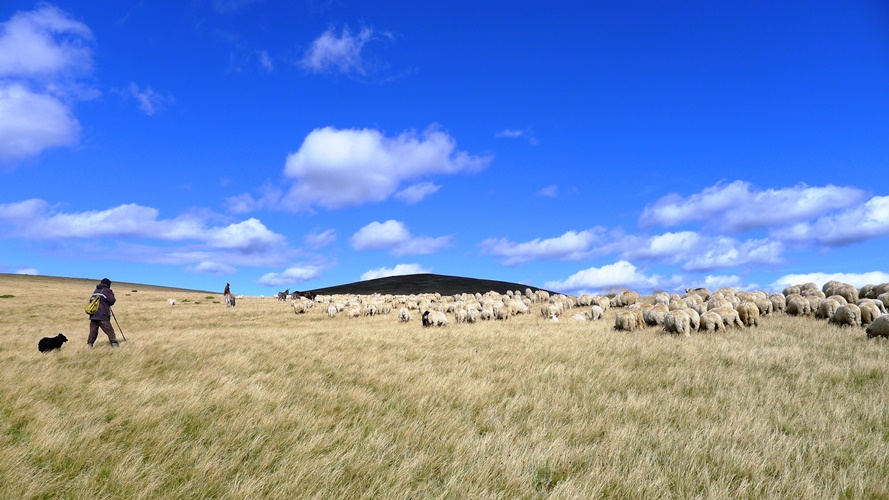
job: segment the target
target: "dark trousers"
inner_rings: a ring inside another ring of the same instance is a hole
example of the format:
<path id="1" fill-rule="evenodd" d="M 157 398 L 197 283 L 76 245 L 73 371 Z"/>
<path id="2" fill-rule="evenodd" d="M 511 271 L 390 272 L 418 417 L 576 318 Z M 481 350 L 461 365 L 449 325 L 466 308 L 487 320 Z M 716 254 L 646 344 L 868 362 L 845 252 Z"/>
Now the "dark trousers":
<path id="1" fill-rule="evenodd" d="M 93 344 L 97 338 L 99 328 L 101 328 L 108 338 L 111 343 L 117 343 L 115 332 L 111 323 L 109 320 L 91 320 L 89 333 L 87 341 L 89 345 Z"/>

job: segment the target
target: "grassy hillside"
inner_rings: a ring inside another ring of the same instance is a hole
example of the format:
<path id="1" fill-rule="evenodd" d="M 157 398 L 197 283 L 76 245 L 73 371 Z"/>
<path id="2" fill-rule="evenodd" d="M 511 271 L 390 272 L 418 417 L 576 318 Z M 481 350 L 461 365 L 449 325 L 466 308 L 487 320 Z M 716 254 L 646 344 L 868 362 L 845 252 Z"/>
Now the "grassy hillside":
<path id="1" fill-rule="evenodd" d="M 115 311 L 129 341 L 113 351 L 101 334 L 95 350 L 86 350 L 87 318 L 81 309 L 95 281 L 0 276 L 0 375 L 0 498 L 544 498 L 651 497 L 754 498 L 889 498 L 889 341 L 867 341 L 862 329 L 840 329 L 814 319 L 779 316 L 765 318 L 762 327 L 679 339 L 652 328 L 631 334 L 612 331 L 614 310 L 602 322 L 544 322 L 536 315 L 432 330 L 385 315 L 364 318 L 328 317 L 318 308 L 296 316 L 287 302 L 249 297 L 226 309 L 220 295 L 115 283 Z M 36 349 L 38 338 L 64 332 L 71 341 L 60 350 L 42 356 Z"/>

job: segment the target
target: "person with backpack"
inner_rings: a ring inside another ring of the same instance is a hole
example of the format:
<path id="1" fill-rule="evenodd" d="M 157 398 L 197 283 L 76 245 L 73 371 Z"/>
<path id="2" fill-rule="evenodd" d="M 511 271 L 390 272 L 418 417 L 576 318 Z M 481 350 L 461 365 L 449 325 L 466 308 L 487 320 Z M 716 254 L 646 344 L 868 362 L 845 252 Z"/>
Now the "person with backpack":
<path id="1" fill-rule="evenodd" d="M 110 307 L 115 304 L 116 299 L 111 288 L 111 282 L 108 278 L 104 278 L 97 286 L 90 299 L 99 297 L 99 304 L 97 310 L 90 315 L 90 325 L 87 343 L 88 348 L 93 348 L 94 343 L 97 338 L 100 327 L 108 338 L 112 348 L 118 348 L 119 346 L 114 329 L 110 321 L 111 317 L 111 311 Z"/>

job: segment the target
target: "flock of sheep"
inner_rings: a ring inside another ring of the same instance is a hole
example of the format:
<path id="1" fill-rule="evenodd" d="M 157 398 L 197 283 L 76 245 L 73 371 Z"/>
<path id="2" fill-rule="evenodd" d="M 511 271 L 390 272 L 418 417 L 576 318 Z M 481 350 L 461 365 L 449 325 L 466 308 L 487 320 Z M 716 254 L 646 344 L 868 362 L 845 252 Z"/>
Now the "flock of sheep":
<path id="1" fill-rule="evenodd" d="M 690 336 L 692 332 L 724 331 L 728 328 L 759 327 L 761 317 L 779 313 L 801 316 L 813 316 L 841 326 L 866 327 L 867 337 L 889 337 L 889 283 L 865 286 L 859 289 L 845 283 L 830 281 L 820 289 L 814 282 L 788 287 L 782 293 L 746 292 L 724 287 L 712 293 L 706 288 L 687 289 L 685 294 L 655 293 L 652 304 L 641 300 L 637 292 L 625 291 L 610 297 L 598 295 L 571 296 L 532 290 L 467 294 L 445 295 L 437 294 L 401 295 L 318 295 L 313 298 L 297 297 L 290 301 L 295 314 L 303 314 L 320 305 L 331 319 L 342 313 L 351 318 L 388 314 L 396 310 L 399 322 L 411 322 L 417 315 L 424 326 L 446 326 L 450 323 L 449 314 L 457 324 L 493 320 L 507 320 L 515 316 L 537 313 L 546 321 L 600 321 L 609 308 L 619 308 L 615 316 L 614 330 L 631 331 L 658 326 L 668 333 Z"/>

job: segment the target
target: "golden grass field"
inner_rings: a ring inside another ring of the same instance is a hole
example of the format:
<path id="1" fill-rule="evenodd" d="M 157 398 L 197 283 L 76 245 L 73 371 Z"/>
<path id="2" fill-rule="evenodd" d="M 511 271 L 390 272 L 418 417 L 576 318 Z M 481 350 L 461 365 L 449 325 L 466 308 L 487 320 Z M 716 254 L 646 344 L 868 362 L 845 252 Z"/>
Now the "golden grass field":
<path id="1" fill-rule="evenodd" d="M 424 329 L 417 321 L 400 325 L 395 312 L 366 319 L 328 318 L 319 307 L 297 317 L 286 302 L 248 297 L 227 309 L 220 295 L 114 282 L 116 316 L 128 341 L 113 351 L 101 331 L 94 350 L 85 349 L 88 319 L 82 308 L 97 281 L 0 274 L 0 498 L 235 498 L 664 498 L 889 498 L 889 341 L 867 340 L 863 329 L 841 329 L 814 318 L 767 317 L 760 328 L 681 338 L 650 329 L 633 333 L 613 332 L 613 309 L 599 322 L 551 324 L 529 315 L 507 321 Z M 63 332 L 70 340 L 60 351 L 39 354 L 37 340 Z"/>

